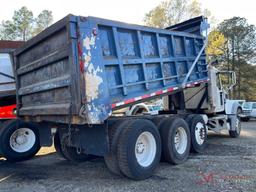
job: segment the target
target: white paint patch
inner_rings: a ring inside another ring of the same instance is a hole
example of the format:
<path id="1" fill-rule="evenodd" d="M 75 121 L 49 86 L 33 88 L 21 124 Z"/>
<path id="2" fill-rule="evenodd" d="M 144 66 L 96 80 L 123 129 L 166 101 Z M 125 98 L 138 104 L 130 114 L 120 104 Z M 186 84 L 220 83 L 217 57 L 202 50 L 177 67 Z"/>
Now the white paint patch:
<path id="1" fill-rule="evenodd" d="M 91 46 L 94 46 L 95 45 L 95 41 L 96 39 L 94 35 L 91 35 L 91 38 L 87 36 L 86 37 L 83 41 L 83 45 L 86 49 L 87 50 L 91 50 Z"/>
<path id="2" fill-rule="evenodd" d="M 99 94 L 99 89 L 98 89 L 100 84 L 104 81 L 103 80 L 102 78 L 98 76 L 93 74 L 94 73 L 85 73 L 86 90 L 86 94 L 89 101 L 89 103 L 92 99 L 93 100 L 97 98 Z"/>

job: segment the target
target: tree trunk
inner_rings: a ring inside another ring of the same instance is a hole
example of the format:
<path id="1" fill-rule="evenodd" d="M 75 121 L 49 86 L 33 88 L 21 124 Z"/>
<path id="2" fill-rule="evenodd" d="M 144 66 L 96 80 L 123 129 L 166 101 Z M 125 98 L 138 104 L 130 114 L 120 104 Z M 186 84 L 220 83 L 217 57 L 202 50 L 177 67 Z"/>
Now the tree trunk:
<path id="1" fill-rule="evenodd" d="M 235 71 L 235 40 L 233 35 L 231 42 L 232 40 L 232 46 L 231 44 L 232 48 L 231 47 L 232 50 L 232 71 Z M 236 98 L 236 94 L 237 96 L 236 91 L 236 86 L 234 86 L 234 89 L 232 91 L 233 94 L 231 95 L 233 96 L 232 99 Z"/>
<path id="2" fill-rule="evenodd" d="M 239 42 L 237 39 L 237 52 L 238 64 L 237 63 L 238 70 L 238 97 L 240 100 L 241 96 L 241 65 L 242 65 L 240 57 L 240 55 Z"/>

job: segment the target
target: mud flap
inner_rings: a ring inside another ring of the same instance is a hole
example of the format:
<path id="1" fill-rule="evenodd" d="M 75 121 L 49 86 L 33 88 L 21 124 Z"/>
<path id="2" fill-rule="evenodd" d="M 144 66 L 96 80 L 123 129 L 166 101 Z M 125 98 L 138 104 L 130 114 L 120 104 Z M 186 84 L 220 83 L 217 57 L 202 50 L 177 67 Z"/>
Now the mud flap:
<path id="1" fill-rule="evenodd" d="M 100 125 L 72 125 L 71 130 L 71 141 L 70 146 L 76 147 L 81 149 L 85 153 L 89 155 L 103 156 L 107 153 L 109 148 L 108 141 L 107 124 L 104 124 Z M 68 134 L 68 129 L 67 127 L 58 129 L 61 137 L 64 134 Z"/>
<path id="2" fill-rule="evenodd" d="M 51 127 L 46 124 L 35 124 L 39 131 L 40 146 L 49 147 L 53 144 L 52 134 L 51 129 Z"/>

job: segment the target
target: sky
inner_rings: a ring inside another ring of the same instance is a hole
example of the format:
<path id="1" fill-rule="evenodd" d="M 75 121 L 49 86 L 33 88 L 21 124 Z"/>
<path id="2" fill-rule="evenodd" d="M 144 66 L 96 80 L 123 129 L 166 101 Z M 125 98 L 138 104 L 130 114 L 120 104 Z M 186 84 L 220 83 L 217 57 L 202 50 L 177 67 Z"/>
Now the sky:
<path id="1" fill-rule="evenodd" d="M 0 8 L 0 21 L 10 19 L 15 11 L 25 5 L 28 9 L 32 10 L 35 16 L 39 14 L 42 10 L 47 9 L 53 11 L 54 21 L 56 21 L 71 13 L 75 15 L 89 16 L 93 16 L 115 20 L 126 22 L 128 23 L 143 24 L 143 20 L 145 13 L 146 13 L 159 4 L 162 0 L 0 0 L 1 5 Z M 247 18 L 250 24 L 256 24 L 256 0 L 199 0 L 203 8 L 206 8 L 210 10 L 217 20 L 217 22 L 221 22 L 222 20 L 230 18 L 234 16 L 238 16 Z"/>

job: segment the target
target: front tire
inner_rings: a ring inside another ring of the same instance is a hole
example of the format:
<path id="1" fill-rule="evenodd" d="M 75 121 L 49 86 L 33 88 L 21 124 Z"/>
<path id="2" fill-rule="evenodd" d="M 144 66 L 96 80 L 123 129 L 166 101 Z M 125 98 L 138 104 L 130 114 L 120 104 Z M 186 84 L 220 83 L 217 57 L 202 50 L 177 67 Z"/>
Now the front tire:
<path id="1" fill-rule="evenodd" d="M 236 118 L 236 119 L 232 121 L 232 119 L 230 119 L 231 123 L 230 123 L 232 128 L 234 129 L 232 130 L 230 130 L 229 133 L 230 137 L 233 138 L 238 138 L 240 136 L 241 130 L 241 123 L 239 119 L 240 118 Z"/>
<path id="2" fill-rule="evenodd" d="M 161 155 L 161 139 L 158 131 L 155 125 L 151 121 L 142 119 L 136 119 L 124 127 L 122 133 L 121 131 L 120 137 L 118 142 L 118 146 L 117 155 L 120 169 L 123 174 L 128 177 L 135 180 L 142 180 L 147 178 L 151 176 L 159 163 Z"/>
<path id="3" fill-rule="evenodd" d="M 237 110 L 237 114 L 233 116 L 231 116 L 229 117 L 230 127 L 231 125 L 229 132 L 230 137 L 233 138 L 238 138 L 240 136 L 241 130 L 241 120 L 239 115 L 242 113 L 238 111 L 242 111 L 239 107 Z"/>
<path id="4" fill-rule="evenodd" d="M 19 120 L 10 120 L 3 123 L 0 129 L 0 144 L 1 150 L 0 150 L 2 154 L 7 160 L 11 162 L 15 162 L 22 161 L 30 159 L 35 156 L 35 154 L 41 149 L 40 145 L 38 128 L 33 124 L 24 122 Z"/>
<path id="5" fill-rule="evenodd" d="M 56 151 L 59 156 L 65 159 L 67 159 L 67 158 L 64 154 L 62 150 L 61 142 L 59 133 L 57 132 L 59 131 L 57 131 L 54 136 L 54 146 Z"/>

